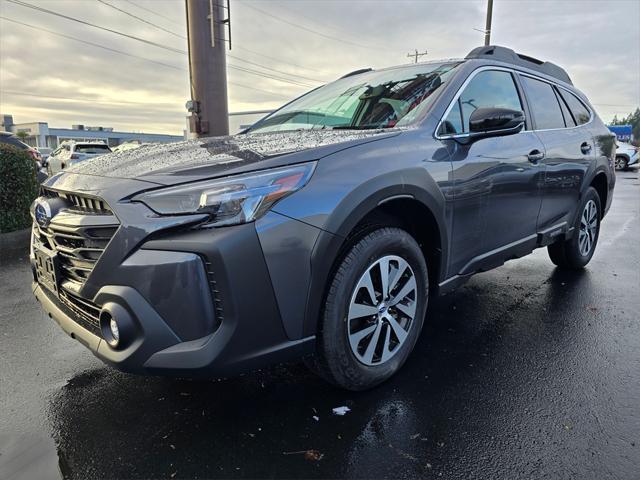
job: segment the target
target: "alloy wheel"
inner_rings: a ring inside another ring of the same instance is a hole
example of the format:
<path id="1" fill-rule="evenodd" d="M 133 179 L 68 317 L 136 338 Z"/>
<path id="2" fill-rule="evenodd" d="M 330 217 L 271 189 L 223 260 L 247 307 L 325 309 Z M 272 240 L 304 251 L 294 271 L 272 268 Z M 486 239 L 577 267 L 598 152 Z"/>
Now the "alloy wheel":
<path id="1" fill-rule="evenodd" d="M 408 337 L 415 320 L 417 301 L 417 284 L 413 269 L 403 258 L 393 255 L 388 255 L 377 260 L 368 267 L 358 282 L 351 297 L 347 320 L 347 333 L 352 352 L 359 361 L 368 366 L 380 365 L 386 362 L 398 352 Z"/>
<path id="2" fill-rule="evenodd" d="M 598 226 L 598 214 L 596 205 L 593 200 L 589 200 L 586 204 L 581 217 L 578 241 L 579 251 L 582 256 L 588 256 L 594 246 L 596 238 Z"/>

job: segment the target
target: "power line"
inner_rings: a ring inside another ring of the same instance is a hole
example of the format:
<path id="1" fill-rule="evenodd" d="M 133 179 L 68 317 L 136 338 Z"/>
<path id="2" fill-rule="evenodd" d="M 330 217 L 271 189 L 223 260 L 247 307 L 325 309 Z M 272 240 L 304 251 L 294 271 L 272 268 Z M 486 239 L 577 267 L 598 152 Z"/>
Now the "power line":
<path id="1" fill-rule="evenodd" d="M 0 16 L 0 19 L 15 23 L 26 27 L 37 30 L 85 44 L 91 46 L 109 51 L 130 57 L 135 58 L 169 68 L 182 71 L 186 70 L 185 68 L 172 65 L 156 61 L 151 59 L 126 52 L 108 47 L 72 36 L 57 32 L 41 27 L 29 24 L 13 19 L 4 16 Z"/>
<path id="2" fill-rule="evenodd" d="M 15 20 L 4 16 L 0 16 L 1 19 L 21 25 L 29 28 L 65 38 L 91 46 L 109 51 L 111 52 L 149 62 L 154 64 L 181 71 L 187 71 L 186 68 L 167 64 L 144 57 L 132 54 L 81 39 L 71 36 L 40 27 Z M 235 86 L 256 91 L 283 98 L 288 98 L 285 95 L 275 92 L 231 81 L 227 82 Z"/>
<path id="3" fill-rule="evenodd" d="M 111 29 L 94 24 L 50 10 L 18 0 L 5 0 L 11 3 L 45 13 L 72 21 L 101 30 L 105 31 L 131 39 L 153 46 L 177 53 L 187 54 L 186 51 L 177 49 L 148 40 L 135 36 Z"/>
<path id="4" fill-rule="evenodd" d="M 331 30 L 339 35 L 349 35 L 353 33 L 337 27 L 333 25 L 322 24 L 321 27 L 323 31 L 327 30 Z M 306 15 L 300 13 L 297 10 L 294 14 L 296 18 L 300 17 L 309 21 L 313 24 L 318 25 L 316 19 Z M 366 48 L 373 48 L 377 50 L 383 50 L 392 51 L 388 47 L 384 47 L 376 45 L 370 45 Z"/>
<path id="5" fill-rule="evenodd" d="M 286 24 L 299 29 L 315 34 L 324 38 L 359 47 L 369 49 L 380 50 L 380 48 L 368 45 L 364 45 L 341 38 L 329 35 L 299 24 L 287 20 L 279 16 L 270 13 L 255 6 L 244 3 L 242 5 L 256 11 L 265 16 L 269 17 Z"/>
<path id="6" fill-rule="evenodd" d="M 86 103 L 110 105 L 132 105 L 155 106 L 159 105 L 159 103 L 155 101 L 152 103 L 129 101 L 104 101 L 92 99 L 78 99 L 69 97 L 37 94 L 32 93 L 1 89 L 0 93 L 21 96 L 34 97 L 70 101 L 81 103 Z M 173 105 L 173 103 L 164 103 L 164 105 Z"/>
<path id="7" fill-rule="evenodd" d="M 165 32 L 177 37 L 185 40 L 187 39 L 185 36 L 181 35 L 163 27 L 139 17 L 127 11 L 109 3 L 104 0 L 96 0 L 100 3 L 118 11 L 131 17 L 143 23 L 147 24 Z"/>
<path id="8" fill-rule="evenodd" d="M 234 44 L 234 48 L 239 49 L 258 56 L 284 64 L 303 69 L 310 71 L 318 72 L 318 70 L 312 68 L 287 61 L 278 58 L 272 57 L 256 51 L 240 46 Z"/>
<path id="9" fill-rule="evenodd" d="M 318 70 L 302 65 L 267 55 L 263 53 L 241 46 L 234 44 L 234 49 L 240 50 L 280 63 L 298 68 L 301 68 L 310 71 L 318 72 Z M 160 13 L 142 6 L 130 0 L 121 0 L 135 7 L 164 19 L 176 25 L 184 26 L 183 24 L 175 20 Z M 217 39 L 221 41 L 225 39 Z"/>
<path id="10" fill-rule="evenodd" d="M 114 30 L 97 25 L 72 17 L 18 0 L 6 0 L 12 3 L 63 18 L 95 28 L 119 35 L 177 53 L 187 54 L 186 51 L 175 49 L 175 48 L 160 44 L 138 37 Z M 309 88 L 314 86 L 299 81 L 286 79 L 281 77 L 260 72 L 253 70 L 240 67 L 229 67 L 248 73 L 270 79 Z M 256 65 L 267 69 L 274 70 L 259 64 L 235 57 L 236 59 L 242 61 Z M 284 75 L 293 75 L 286 73 Z M 319 83 L 323 82 L 315 81 Z"/>
<path id="11" fill-rule="evenodd" d="M 59 100 L 70 101 L 78 103 L 87 103 L 113 106 L 128 105 L 132 105 L 153 107 L 159 105 L 174 106 L 174 103 L 163 103 L 161 104 L 155 101 L 151 102 L 144 102 L 126 101 L 122 100 L 118 101 L 109 101 L 81 98 L 83 99 L 62 96 L 35 94 L 34 93 L 17 91 L 12 90 L 0 89 L 0 94 L 6 94 L 18 96 L 41 98 Z M 244 85 L 231 82 L 232 85 L 251 89 L 255 88 Z M 281 95 L 273 92 L 266 92 L 279 97 Z M 176 103 L 176 107 L 180 110 L 180 104 Z"/>
<path id="12" fill-rule="evenodd" d="M 301 82 L 266 73 L 261 72 L 251 69 L 245 67 L 241 67 L 236 65 L 230 65 L 229 63 L 228 68 L 240 71 L 254 75 L 259 76 L 270 79 L 303 87 L 311 88 L 315 88 L 314 86 Z"/>
<path id="13" fill-rule="evenodd" d="M 183 26 L 183 24 L 175 21 L 175 20 L 171 18 L 161 14 L 155 11 L 142 6 L 129 0 L 122 0 L 140 9 L 149 13 L 151 13 L 159 17 L 167 20 L 174 24 Z"/>
<path id="14" fill-rule="evenodd" d="M 230 54 L 227 54 L 228 57 L 245 63 L 278 73 L 286 75 L 293 77 L 296 77 L 318 83 L 326 83 L 323 81 L 303 76 L 286 72 L 268 67 L 264 65 L 254 62 L 243 59 Z"/>

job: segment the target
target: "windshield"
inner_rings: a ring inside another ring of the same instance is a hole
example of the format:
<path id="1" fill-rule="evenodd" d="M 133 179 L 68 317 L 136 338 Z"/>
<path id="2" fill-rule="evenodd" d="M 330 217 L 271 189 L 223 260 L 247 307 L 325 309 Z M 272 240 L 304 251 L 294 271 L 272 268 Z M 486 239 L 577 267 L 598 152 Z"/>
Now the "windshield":
<path id="1" fill-rule="evenodd" d="M 432 94 L 448 80 L 460 62 L 424 64 L 364 73 L 341 79 L 321 87 L 294 101 L 248 130 L 252 132 L 262 132 L 321 128 L 338 129 L 370 129 L 389 128 L 411 124 L 427 109 L 431 102 Z"/>
<path id="2" fill-rule="evenodd" d="M 104 144 L 89 144 L 87 145 L 76 145 L 75 152 L 79 153 L 90 154 L 99 154 L 111 152 L 110 148 Z"/>

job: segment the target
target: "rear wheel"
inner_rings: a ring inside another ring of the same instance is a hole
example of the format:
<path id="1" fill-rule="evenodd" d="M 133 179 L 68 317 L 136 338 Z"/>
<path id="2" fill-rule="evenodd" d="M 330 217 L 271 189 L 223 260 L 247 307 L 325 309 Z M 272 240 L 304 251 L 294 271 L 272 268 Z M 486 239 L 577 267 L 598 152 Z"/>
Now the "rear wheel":
<path id="1" fill-rule="evenodd" d="M 568 240 L 561 240 L 549 246 L 548 251 L 550 257 L 553 263 L 562 268 L 575 269 L 580 269 L 587 265 L 593 256 L 597 243 L 599 235 L 601 212 L 601 207 L 599 195 L 593 187 L 589 187 L 585 194 L 581 203 L 577 220 L 574 226 L 574 235 Z"/>
<path id="2" fill-rule="evenodd" d="M 615 163 L 615 168 L 619 170 L 626 170 L 628 167 L 628 160 L 623 156 L 616 156 Z"/>
<path id="3" fill-rule="evenodd" d="M 378 228 L 357 241 L 345 255 L 331 281 L 322 317 L 315 356 L 307 361 L 308 365 L 328 381 L 349 390 L 364 390 L 385 381 L 399 369 L 412 351 L 422 327 L 428 299 L 428 281 L 427 266 L 419 246 L 410 234 L 400 228 Z"/>

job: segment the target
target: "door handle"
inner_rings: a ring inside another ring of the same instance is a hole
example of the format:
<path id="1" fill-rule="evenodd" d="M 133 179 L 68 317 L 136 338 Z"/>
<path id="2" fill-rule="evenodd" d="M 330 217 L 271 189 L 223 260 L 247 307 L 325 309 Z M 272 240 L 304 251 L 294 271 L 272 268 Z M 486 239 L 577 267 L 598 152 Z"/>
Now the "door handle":
<path id="1" fill-rule="evenodd" d="M 590 144 L 586 142 L 585 142 L 581 144 L 581 152 L 584 154 L 588 154 L 591 150 L 592 148 Z"/>
<path id="2" fill-rule="evenodd" d="M 535 149 L 530 152 L 527 156 L 528 160 L 532 163 L 535 164 L 541 160 L 544 159 L 545 155 L 544 153 L 539 151 L 540 150 Z"/>

